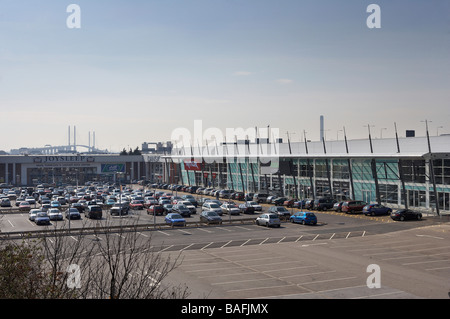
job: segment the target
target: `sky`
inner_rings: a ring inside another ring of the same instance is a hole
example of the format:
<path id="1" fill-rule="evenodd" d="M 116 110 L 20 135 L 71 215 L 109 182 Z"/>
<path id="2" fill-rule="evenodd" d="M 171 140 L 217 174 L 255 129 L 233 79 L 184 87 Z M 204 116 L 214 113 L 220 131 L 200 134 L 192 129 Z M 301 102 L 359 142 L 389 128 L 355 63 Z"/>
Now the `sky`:
<path id="1" fill-rule="evenodd" d="M 322 114 L 325 120 L 325 136 L 327 140 L 343 139 L 343 126 L 349 139 L 367 138 L 369 125 L 374 138 L 394 137 L 394 122 L 403 137 L 406 130 L 416 130 L 416 135 L 425 135 L 425 120 L 429 120 L 430 135 L 450 133 L 450 1 L 446 0 L 134 0 L 90 0 L 50 1 L 0 0 L 0 150 L 68 144 L 68 128 L 76 126 L 78 144 L 89 144 L 89 132 L 95 132 L 97 147 L 114 151 L 138 147 L 144 142 L 167 142 L 176 128 L 194 129 L 194 121 L 201 120 L 203 129 L 266 127 L 278 128 L 283 139 L 288 131 L 292 141 L 303 140 L 303 132 L 312 140 L 319 140 L 319 119 Z M 369 28 L 367 7 L 374 2 L 380 7 L 381 28 Z M 80 7 L 80 28 L 69 28 L 66 21 L 72 13 L 66 10 L 71 3 Z"/>

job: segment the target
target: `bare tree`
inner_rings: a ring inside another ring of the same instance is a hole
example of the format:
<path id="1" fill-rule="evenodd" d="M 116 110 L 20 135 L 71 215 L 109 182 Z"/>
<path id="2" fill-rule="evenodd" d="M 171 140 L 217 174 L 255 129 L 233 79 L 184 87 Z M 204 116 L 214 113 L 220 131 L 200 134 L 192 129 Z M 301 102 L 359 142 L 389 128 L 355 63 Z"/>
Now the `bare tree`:
<path id="1" fill-rule="evenodd" d="M 98 228 L 92 229 L 85 227 L 78 230 L 69 230 L 66 226 L 50 228 L 46 236 L 33 240 L 29 239 L 20 245 L 9 242 L 3 244 L 7 247 L 20 247 L 20 256 L 29 256 L 30 261 L 23 276 L 29 280 L 22 280 L 24 286 L 22 290 L 11 294 L 11 298 L 46 298 L 57 299 L 61 298 L 140 299 L 174 298 L 179 299 L 187 298 L 189 294 L 188 288 L 184 285 L 175 285 L 163 282 L 171 272 L 181 264 L 180 254 L 174 258 L 166 257 L 160 252 L 160 247 L 152 247 L 151 235 L 142 236 L 138 230 L 137 222 L 125 223 L 120 227 L 114 226 L 107 220 L 102 220 Z M 7 271 L 13 266 L 2 262 L 0 266 L 0 279 L 8 277 Z M 8 257 L 10 250 L 6 250 L 4 256 Z M 35 290 L 34 294 L 30 294 L 31 286 Z M 8 298 L 7 294 L 3 297 Z"/>

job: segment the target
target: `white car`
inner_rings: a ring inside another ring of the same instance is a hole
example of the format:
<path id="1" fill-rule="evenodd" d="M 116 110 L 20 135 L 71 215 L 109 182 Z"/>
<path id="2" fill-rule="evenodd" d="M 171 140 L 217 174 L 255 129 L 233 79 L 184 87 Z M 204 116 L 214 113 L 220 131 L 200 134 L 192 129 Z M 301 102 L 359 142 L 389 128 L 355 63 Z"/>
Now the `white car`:
<path id="1" fill-rule="evenodd" d="M 206 202 L 202 205 L 202 211 L 213 211 L 219 215 L 221 216 L 223 214 L 222 210 L 218 204 L 214 202 L 210 201 Z"/>
<path id="2" fill-rule="evenodd" d="M 41 209 L 31 209 L 29 212 L 29 219 L 30 221 L 34 221 L 35 218 L 38 213 L 41 212 Z"/>
<path id="3" fill-rule="evenodd" d="M 238 215 L 242 212 L 241 211 L 237 205 L 233 204 L 224 203 L 221 207 L 223 213 L 224 213 L 232 215 Z"/>
<path id="4" fill-rule="evenodd" d="M 55 208 L 49 208 L 47 212 L 48 216 L 50 219 L 51 220 L 63 220 L 63 215 L 60 211 L 59 209 Z"/>
<path id="5" fill-rule="evenodd" d="M 247 201 L 246 203 L 253 207 L 255 210 L 256 211 L 262 211 L 262 206 L 260 205 L 255 201 Z"/>
<path id="6" fill-rule="evenodd" d="M 185 201 L 177 202 L 177 204 L 182 204 L 188 208 L 191 212 L 192 213 L 196 213 L 196 208 L 190 201 L 184 200 Z"/>

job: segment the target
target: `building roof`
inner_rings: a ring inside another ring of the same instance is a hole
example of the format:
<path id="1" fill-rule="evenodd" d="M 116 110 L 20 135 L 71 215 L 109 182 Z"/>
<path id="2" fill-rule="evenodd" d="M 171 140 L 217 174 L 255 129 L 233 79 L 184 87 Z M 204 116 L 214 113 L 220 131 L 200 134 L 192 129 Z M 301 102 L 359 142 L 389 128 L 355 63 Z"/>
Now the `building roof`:
<path id="1" fill-rule="evenodd" d="M 394 138 L 372 139 L 372 151 L 369 139 L 347 140 L 348 152 L 344 140 L 336 141 L 325 141 L 325 143 L 319 141 L 307 142 L 307 150 L 304 142 L 279 143 L 271 144 L 257 144 L 253 143 L 231 144 L 233 143 L 218 146 L 214 146 L 174 148 L 170 157 L 173 159 L 180 159 L 193 157 L 196 158 L 211 158 L 209 159 L 228 157 L 238 158 L 247 157 L 257 157 L 262 158 L 266 157 L 303 158 L 346 158 L 350 157 L 355 158 L 413 158 L 429 156 L 428 142 L 426 137 L 410 137 L 406 138 L 399 138 L 398 141 Z M 450 157 L 450 135 L 430 136 L 431 151 L 433 158 L 446 157 Z"/>

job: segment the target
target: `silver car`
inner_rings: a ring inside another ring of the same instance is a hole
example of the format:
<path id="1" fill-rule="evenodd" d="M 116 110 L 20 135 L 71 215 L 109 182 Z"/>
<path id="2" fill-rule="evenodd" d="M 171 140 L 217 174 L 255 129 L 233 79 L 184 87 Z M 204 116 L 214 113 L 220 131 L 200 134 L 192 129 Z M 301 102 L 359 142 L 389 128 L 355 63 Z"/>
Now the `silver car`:
<path id="1" fill-rule="evenodd" d="M 29 219 L 30 221 L 34 221 L 36 216 L 37 216 L 38 213 L 42 212 L 41 209 L 31 209 L 29 212 Z"/>
<path id="2" fill-rule="evenodd" d="M 276 214 L 272 213 L 266 213 L 257 217 L 256 221 L 255 221 L 257 225 L 263 225 L 267 227 L 280 227 L 281 225 L 280 219 L 279 218 Z"/>

